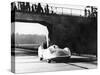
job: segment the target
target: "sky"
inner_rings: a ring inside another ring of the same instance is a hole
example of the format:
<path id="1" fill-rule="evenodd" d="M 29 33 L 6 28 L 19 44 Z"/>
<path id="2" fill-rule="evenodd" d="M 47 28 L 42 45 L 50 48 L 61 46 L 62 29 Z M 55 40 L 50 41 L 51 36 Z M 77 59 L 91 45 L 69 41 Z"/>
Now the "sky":
<path id="1" fill-rule="evenodd" d="M 43 35 L 47 35 L 48 33 L 47 27 L 37 23 L 29 23 L 19 22 L 15 22 L 15 33 L 22 34 L 34 34 Z"/>

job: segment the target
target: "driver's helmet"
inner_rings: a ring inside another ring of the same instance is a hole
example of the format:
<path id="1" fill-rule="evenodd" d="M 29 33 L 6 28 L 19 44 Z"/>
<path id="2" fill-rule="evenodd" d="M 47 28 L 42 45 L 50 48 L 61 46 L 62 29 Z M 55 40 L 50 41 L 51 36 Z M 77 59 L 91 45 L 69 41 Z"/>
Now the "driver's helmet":
<path id="1" fill-rule="evenodd" d="M 53 45 L 54 48 L 60 48 L 56 45 Z"/>

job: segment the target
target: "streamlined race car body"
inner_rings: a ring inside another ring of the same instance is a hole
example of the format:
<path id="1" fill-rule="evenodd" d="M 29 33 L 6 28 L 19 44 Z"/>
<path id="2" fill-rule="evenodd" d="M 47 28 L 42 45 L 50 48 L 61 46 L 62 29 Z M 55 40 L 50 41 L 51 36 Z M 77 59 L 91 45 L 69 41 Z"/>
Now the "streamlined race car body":
<path id="1" fill-rule="evenodd" d="M 38 48 L 38 55 L 40 59 L 41 60 L 45 59 L 46 60 L 50 63 L 50 61 L 54 58 L 63 57 L 70 58 L 71 57 L 71 53 L 69 48 L 67 47 L 66 47 L 63 49 L 59 48 L 57 45 L 53 45 L 45 49 L 41 46 Z"/>

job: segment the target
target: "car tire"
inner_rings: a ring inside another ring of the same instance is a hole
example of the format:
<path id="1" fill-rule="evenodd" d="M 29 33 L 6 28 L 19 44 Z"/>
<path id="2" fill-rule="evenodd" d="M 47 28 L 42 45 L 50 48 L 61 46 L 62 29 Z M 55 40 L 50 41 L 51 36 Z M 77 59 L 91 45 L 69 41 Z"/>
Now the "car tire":
<path id="1" fill-rule="evenodd" d="M 42 59 L 44 58 L 40 58 L 40 61 L 44 60 Z"/>
<path id="2" fill-rule="evenodd" d="M 51 63 L 51 60 L 47 60 L 48 63 Z"/>
<path id="3" fill-rule="evenodd" d="M 67 57 L 69 59 L 72 57 L 69 57 L 71 56 Z"/>

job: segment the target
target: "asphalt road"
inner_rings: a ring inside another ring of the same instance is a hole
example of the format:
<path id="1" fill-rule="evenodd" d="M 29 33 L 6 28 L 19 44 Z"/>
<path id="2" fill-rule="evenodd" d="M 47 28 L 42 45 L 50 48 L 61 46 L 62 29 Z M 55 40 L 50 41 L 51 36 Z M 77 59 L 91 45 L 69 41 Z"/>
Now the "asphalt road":
<path id="1" fill-rule="evenodd" d="M 47 63 L 46 60 L 40 61 L 38 57 L 39 56 L 34 55 L 30 54 L 32 55 L 28 55 L 27 52 L 30 50 L 26 50 L 26 53 L 24 49 L 20 49 L 16 48 L 16 54 L 21 53 L 21 54 L 15 56 L 15 64 L 16 62 L 15 67 L 16 73 L 26 73 L 41 72 L 46 72 L 57 71 L 61 71 L 76 70 L 80 70 L 89 69 L 93 69 L 97 68 L 97 64 L 96 57 L 92 56 L 91 57 L 89 56 L 90 57 L 84 56 L 78 56 L 72 55 L 71 59 L 62 61 L 52 61 L 51 63 Z M 13 59 L 12 62 L 14 62 Z M 12 57 L 14 57 L 13 55 Z"/>

